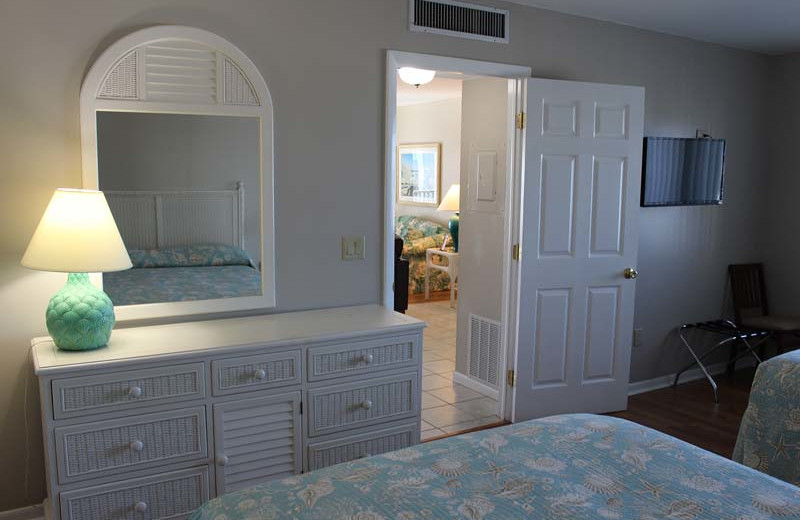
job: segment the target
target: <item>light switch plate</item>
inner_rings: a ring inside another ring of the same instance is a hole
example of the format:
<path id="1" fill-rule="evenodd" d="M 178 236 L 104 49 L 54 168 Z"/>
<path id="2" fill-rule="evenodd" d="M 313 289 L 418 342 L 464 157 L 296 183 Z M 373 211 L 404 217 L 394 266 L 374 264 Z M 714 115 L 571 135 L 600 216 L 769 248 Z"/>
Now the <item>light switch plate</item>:
<path id="1" fill-rule="evenodd" d="M 365 236 L 350 235 L 342 237 L 342 260 L 361 260 L 365 259 Z"/>

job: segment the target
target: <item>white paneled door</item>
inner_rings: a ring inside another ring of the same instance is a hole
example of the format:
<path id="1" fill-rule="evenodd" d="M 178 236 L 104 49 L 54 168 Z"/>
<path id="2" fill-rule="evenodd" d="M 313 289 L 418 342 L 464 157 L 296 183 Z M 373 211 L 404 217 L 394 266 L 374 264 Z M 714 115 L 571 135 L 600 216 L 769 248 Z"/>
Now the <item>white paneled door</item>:
<path id="1" fill-rule="evenodd" d="M 528 81 L 523 187 L 517 360 L 513 410 L 515 421 L 561 413 L 584 412 L 600 413 L 626 409 L 633 323 L 644 102 L 644 88 L 534 79 Z"/>

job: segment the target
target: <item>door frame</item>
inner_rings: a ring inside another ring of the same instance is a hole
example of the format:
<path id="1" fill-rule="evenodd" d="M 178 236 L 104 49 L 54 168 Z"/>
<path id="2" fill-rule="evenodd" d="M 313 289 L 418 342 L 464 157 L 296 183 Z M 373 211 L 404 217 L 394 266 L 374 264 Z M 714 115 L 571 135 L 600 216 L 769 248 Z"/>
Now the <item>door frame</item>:
<path id="1" fill-rule="evenodd" d="M 517 263 L 511 257 L 512 244 L 518 243 L 520 234 L 521 194 L 522 170 L 524 158 L 524 131 L 517 131 L 515 125 L 515 114 L 524 111 L 526 79 L 532 77 L 532 68 L 524 66 L 427 54 L 388 50 L 386 58 L 385 134 L 384 151 L 384 227 L 382 297 L 382 305 L 391 309 L 394 304 L 394 225 L 396 180 L 397 112 L 397 70 L 403 66 L 462 73 L 468 75 L 499 77 L 508 79 L 508 117 L 509 121 L 505 219 L 505 251 L 502 276 L 503 284 L 503 303 L 501 313 L 503 342 L 500 362 L 501 377 L 498 406 L 504 419 L 511 419 L 512 408 L 508 393 L 512 388 L 505 384 L 505 372 L 508 365 L 513 363 L 516 353 L 516 325 L 518 310 L 518 288 Z"/>

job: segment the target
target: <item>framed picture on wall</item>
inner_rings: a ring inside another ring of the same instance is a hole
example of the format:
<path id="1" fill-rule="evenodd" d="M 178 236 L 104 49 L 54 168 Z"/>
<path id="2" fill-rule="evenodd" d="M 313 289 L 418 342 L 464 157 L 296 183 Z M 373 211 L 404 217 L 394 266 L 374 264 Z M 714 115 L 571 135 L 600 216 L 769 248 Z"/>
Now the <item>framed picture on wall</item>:
<path id="1" fill-rule="evenodd" d="M 436 207 L 440 203 L 441 180 L 441 143 L 426 143 L 424 144 L 402 144 L 398 146 L 397 161 L 397 203 L 404 204 L 431 206 Z"/>

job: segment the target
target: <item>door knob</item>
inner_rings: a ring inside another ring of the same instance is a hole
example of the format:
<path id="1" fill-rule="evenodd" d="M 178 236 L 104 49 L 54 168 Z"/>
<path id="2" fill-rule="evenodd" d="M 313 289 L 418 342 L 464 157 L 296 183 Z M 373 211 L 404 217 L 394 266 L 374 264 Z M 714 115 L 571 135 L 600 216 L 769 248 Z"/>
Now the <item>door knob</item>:
<path id="1" fill-rule="evenodd" d="M 638 271 L 634 268 L 629 267 L 624 269 L 624 277 L 627 279 L 636 279 L 638 276 Z"/>

